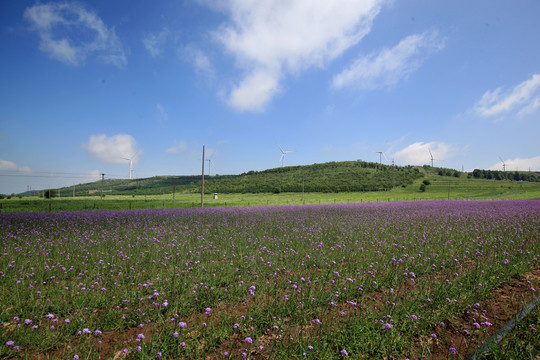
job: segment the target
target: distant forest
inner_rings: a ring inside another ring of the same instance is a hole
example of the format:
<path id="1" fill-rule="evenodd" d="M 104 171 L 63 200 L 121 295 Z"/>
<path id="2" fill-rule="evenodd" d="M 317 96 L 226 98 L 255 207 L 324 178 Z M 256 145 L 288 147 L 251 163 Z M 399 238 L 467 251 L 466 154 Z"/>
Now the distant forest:
<path id="1" fill-rule="evenodd" d="M 383 165 L 376 163 L 360 161 L 347 161 L 345 162 L 333 162 L 303 166 L 296 166 L 272 169 L 259 172 L 252 171 L 233 177 L 212 177 L 207 180 L 205 186 L 209 192 L 228 193 L 262 193 L 299 192 L 303 190 L 307 192 L 351 192 L 374 191 L 385 191 L 397 186 L 405 186 L 411 184 L 417 179 L 424 176 L 418 168 L 410 166 L 406 167 Z"/>
<path id="2" fill-rule="evenodd" d="M 536 182 L 540 181 L 540 177 L 538 173 L 534 172 L 503 171 L 493 170 L 486 170 L 474 169 L 472 173 L 472 177 L 479 179 L 507 180 L 516 181 L 523 181 Z"/>

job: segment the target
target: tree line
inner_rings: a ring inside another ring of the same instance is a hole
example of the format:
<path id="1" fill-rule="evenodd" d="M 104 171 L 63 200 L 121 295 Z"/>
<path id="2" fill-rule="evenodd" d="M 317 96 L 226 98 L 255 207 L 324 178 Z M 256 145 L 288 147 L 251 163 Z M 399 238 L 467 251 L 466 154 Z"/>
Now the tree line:
<path id="1" fill-rule="evenodd" d="M 479 179 L 500 180 L 519 181 L 523 181 L 536 182 L 540 181 L 540 175 L 536 172 L 503 171 L 495 170 L 488 170 L 474 169 L 472 173 L 472 177 Z"/>

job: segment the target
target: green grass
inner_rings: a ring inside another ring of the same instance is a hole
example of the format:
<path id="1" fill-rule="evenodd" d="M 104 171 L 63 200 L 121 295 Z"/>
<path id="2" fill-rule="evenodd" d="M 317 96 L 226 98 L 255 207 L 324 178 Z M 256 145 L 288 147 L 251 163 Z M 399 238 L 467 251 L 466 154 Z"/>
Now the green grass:
<path id="1" fill-rule="evenodd" d="M 205 207 L 252 206 L 276 205 L 372 202 L 413 201 L 424 200 L 492 200 L 529 199 L 540 198 L 540 183 L 484 180 L 429 175 L 422 179 L 416 180 L 413 184 L 405 187 L 398 187 L 388 191 L 321 193 L 275 193 L 218 194 L 218 199 L 214 200 L 212 195 L 206 194 L 204 198 Z M 49 200 L 34 197 L 16 198 L 0 200 L 3 211 L 42 211 L 94 209 L 129 209 L 186 207 L 200 207 L 201 201 L 200 194 L 190 193 L 176 193 L 173 201 L 173 193 L 157 195 L 139 195 L 135 196 L 121 195 L 107 195 L 101 200 L 99 196 L 69 197 L 62 197 Z M 423 180 L 431 181 L 425 192 L 420 192 L 419 187 Z"/>

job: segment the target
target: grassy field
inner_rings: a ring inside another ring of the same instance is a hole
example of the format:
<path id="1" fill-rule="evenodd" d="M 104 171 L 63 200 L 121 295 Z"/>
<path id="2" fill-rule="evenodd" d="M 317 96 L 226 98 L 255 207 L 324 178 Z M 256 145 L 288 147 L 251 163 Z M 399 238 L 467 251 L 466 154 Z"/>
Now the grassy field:
<path id="1" fill-rule="evenodd" d="M 152 209 L 124 211 L 13 212 L 0 215 L 0 358 L 15 359 L 299 359 L 466 359 L 534 297 L 540 285 L 540 200 L 513 200 L 505 201 L 444 201 L 189 209 Z M 491 358 L 531 359 L 540 341 L 539 314 L 535 311 L 492 353 Z"/>
<path id="2" fill-rule="evenodd" d="M 419 190 L 420 185 L 424 179 L 418 180 L 413 184 L 404 188 L 395 188 L 389 191 L 361 192 L 351 193 L 347 192 L 333 193 L 275 193 L 247 194 L 218 194 L 218 199 L 214 200 L 212 194 L 205 195 L 205 206 L 212 207 L 278 205 L 374 202 L 412 201 L 427 200 L 485 200 L 508 199 L 529 199 L 540 198 L 540 183 L 467 179 L 462 179 L 453 177 L 429 176 L 425 178 L 430 182 L 424 193 Z M 49 200 L 32 197 L 20 199 L 16 198 L 0 200 L 0 205 L 3 211 L 29 211 L 113 209 L 171 208 L 176 207 L 200 207 L 201 201 L 200 194 L 186 193 L 176 193 L 173 201 L 173 193 L 158 195 L 120 196 L 105 196 L 102 201 L 99 196 L 79 197 L 62 197 Z"/>

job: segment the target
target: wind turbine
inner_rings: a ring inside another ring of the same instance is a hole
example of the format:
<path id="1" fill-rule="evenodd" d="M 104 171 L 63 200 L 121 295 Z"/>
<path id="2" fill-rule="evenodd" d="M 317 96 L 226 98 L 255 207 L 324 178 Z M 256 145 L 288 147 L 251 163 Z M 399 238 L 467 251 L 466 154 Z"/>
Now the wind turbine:
<path id="1" fill-rule="evenodd" d="M 499 156 L 500 161 L 501 160 L 503 168 L 503 171 L 507 170 L 506 169 L 506 165 L 502 158 Z"/>
<path id="2" fill-rule="evenodd" d="M 429 147 L 428 146 L 428 150 L 430 154 L 431 167 L 433 168 L 434 165 L 433 164 L 434 161 L 443 161 L 445 160 L 434 159 L 431 151 Z"/>
<path id="3" fill-rule="evenodd" d="M 130 175 L 130 179 L 133 179 L 133 172 L 134 174 L 133 165 L 133 159 L 141 152 L 139 151 L 138 151 L 131 156 L 132 157 L 126 158 L 122 157 L 121 159 L 123 159 L 129 161 Z"/>
<path id="4" fill-rule="evenodd" d="M 279 162 L 281 162 L 283 168 L 284 166 L 284 159 L 286 154 L 296 152 L 294 151 L 285 151 L 278 145 L 279 150 L 280 148 L 281 153 L 281 157 Z"/>
<path id="5" fill-rule="evenodd" d="M 382 157 L 384 154 L 385 159 L 387 157 L 385 156 L 383 151 L 374 151 L 374 153 L 378 153 L 380 156 L 380 164 L 382 164 Z"/>
<path id="6" fill-rule="evenodd" d="M 382 158 L 384 155 L 385 159 L 387 159 L 384 153 L 384 148 L 385 148 L 388 141 L 386 141 L 383 147 L 383 150 L 379 151 L 373 151 L 374 153 L 378 153 L 380 156 L 380 163 L 382 166 Z"/>
<path id="7" fill-rule="evenodd" d="M 209 177 L 211 175 L 212 159 L 213 158 L 211 158 L 204 161 L 208 161 L 208 173 Z M 213 165 L 214 169 L 214 172 L 216 176 L 217 171 L 215 165 Z"/>
<path id="8" fill-rule="evenodd" d="M 211 173 L 211 162 L 212 160 L 210 159 L 205 160 L 208 162 L 208 174 L 210 177 Z"/>

